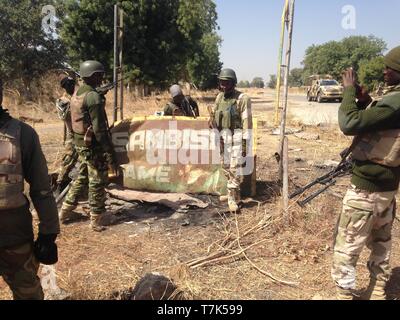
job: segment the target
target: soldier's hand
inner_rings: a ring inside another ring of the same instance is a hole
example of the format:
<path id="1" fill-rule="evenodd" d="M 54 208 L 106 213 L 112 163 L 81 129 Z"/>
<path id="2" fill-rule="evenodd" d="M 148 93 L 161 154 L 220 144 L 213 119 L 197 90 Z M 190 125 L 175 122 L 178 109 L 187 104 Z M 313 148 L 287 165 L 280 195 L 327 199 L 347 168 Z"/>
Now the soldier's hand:
<path id="1" fill-rule="evenodd" d="M 352 67 L 346 70 L 343 75 L 343 85 L 345 88 L 350 87 L 356 87 L 356 74 Z"/>
<path id="2" fill-rule="evenodd" d="M 356 97 L 359 101 L 367 103 L 371 102 L 372 100 L 371 96 L 370 96 L 368 91 L 367 88 L 363 87 L 356 83 Z"/>
<path id="3" fill-rule="evenodd" d="M 57 263 L 58 259 L 58 250 L 55 241 L 57 237 L 57 234 L 45 234 L 39 233 L 37 239 L 34 244 L 34 254 L 38 261 L 43 264 L 47 265 L 51 265 Z"/>

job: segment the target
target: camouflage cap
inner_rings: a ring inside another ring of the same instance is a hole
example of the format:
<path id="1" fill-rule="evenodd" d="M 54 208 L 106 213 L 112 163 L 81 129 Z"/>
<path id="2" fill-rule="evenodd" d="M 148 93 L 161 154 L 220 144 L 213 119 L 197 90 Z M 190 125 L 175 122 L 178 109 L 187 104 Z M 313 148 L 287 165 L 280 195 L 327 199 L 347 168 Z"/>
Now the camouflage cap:
<path id="1" fill-rule="evenodd" d="M 169 90 L 172 97 L 173 98 L 177 97 L 178 96 L 183 95 L 183 92 L 180 86 L 176 84 L 175 84 L 171 86 Z"/>
<path id="2" fill-rule="evenodd" d="M 91 77 L 94 73 L 104 73 L 105 71 L 103 64 L 97 61 L 93 60 L 89 60 L 82 63 L 81 62 L 80 69 L 80 74 L 82 78 L 87 78 Z"/>
<path id="3" fill-rule="evenodd" d="M 396 71 L 400 72 L 400 46 L 398 46 L 390 51 L 384 58 L 384 61 L 385 65 Z"/>

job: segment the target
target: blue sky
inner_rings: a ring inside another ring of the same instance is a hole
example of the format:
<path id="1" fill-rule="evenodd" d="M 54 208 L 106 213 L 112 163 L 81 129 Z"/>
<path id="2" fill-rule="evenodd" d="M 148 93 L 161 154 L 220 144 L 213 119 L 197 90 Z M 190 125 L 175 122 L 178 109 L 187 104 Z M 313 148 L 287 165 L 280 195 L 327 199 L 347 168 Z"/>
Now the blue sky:
<path id="1" fill-rule="evenodd" d="M 300 67 L 307 47 L 313 44 L 320 44 L 333 40 L 340 40 L 345 37 L 353 35 L 374 35 L 381 38 L 386 42 L 389 49 L 400 45 L 400 0 L 332 0 L 328 1 L 314 0 L 297 0 L 295 11 L 292 62 L 291 67 Z M 281 18 L 284 0 L 215 0 L 218 14 L 219 34 L 223 40 L 220 50 L 224 67 L 232 68 L 236 70 L 239 80 L 251 80 L 258 75 L 268 80 L 270 74 L 275 74 L 277 69 Z M 354 6 L 356 14 L 356 30 L 346 30 L 342 28 L 342 21 L 345 16 L 342 12 L 342 8 L 347 5 Z"/>

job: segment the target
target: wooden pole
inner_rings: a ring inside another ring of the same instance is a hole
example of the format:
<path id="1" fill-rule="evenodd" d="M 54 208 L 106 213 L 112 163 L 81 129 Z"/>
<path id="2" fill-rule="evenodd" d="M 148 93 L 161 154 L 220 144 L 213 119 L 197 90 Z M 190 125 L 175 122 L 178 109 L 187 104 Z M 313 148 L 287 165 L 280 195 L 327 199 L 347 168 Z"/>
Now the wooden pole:
<path id="1" fill-rule="evenodd" d="M 286 122 L 288 99 L 288 90 L 289 84 L 288 82 L 290 70 L 291 54 L 292 46 L 293 30 L 294 12 L 295 4 L 295 0 L 291 0 L 289 9 L 288 22 L 288 40 L 286 54 L 285 70 L 284 79 L 284 90 L 283 94 L 284 98 L 284 102 L 281 117 L 281 121 L 280 132 L 281 130 L 280 151 L 281 158 L 280 167 L 280 176 L 282 183 L 283 208 L 284 210 L 285 218 L 288 219 L 289 194 L 288 193 L 288 140 L 285 133 L 286 126 Z"/>
<path id="2" fill-rule="evenodd" d="M 282 68 L 283 46 L 284 46 L 285 24 L 287 16 L 287 12 L 288 8 L 289 0 L 285 0 L 284 11 L 283 9 L 281 26 L 280 43 L 278 57 L 278 62 L 277 79 L 276 88 L 275 109 L 274 122 L 275 126 L 278 126 L 279 122 L 279 116 L 281 88 Z"/>
<path id="3" fill-rule="evenodd" d="M 120 14 L 119 19 L 120 17 L 119 28 L 119 37 L 118 41 L 119 45 L 119 67 L 121 83 L 120 84 L 120 120 L 123 120 L 123 105 L 124 99 L 123 101 L 124 95 L 124 86 L 122 81 L 123 77 L 123 44 L 124 24 L 124 14 L 123 9 L 120 9 L 119 14 Z"/>
<path id="4" fill-rule="evenodd" d="M 117 122 L 118 110 L 118 65 L 119 67 L 118 55 L 118 6 L 116 3 L 114 6 L 114 55 L 113 76 L 113 80 L 116 84 L 114 87 L 114 102 L 113 119 L 113 123 Z"/>
<path id="5" fill-rule="evenodd" d="M 282 191 L 283 201 L 283 206 L 284 214 L 286 222 L 288 221 L 288 215 L 289 199 L 289 195 L 288 174 L 288 138 L 289 137 L 285 136 L 283 142 L 283 152 L 282 156 L 283 170 L 283 187 Z"/>

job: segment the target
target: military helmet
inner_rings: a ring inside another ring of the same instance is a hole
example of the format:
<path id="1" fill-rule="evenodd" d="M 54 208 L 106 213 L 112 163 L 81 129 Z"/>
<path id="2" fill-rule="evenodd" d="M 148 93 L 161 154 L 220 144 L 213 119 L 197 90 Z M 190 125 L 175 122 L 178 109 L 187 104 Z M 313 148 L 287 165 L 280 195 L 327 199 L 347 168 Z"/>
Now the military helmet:
<path id="1" fill-rule="evenodd" d="M 88 78 L 92 76 L 93 74 L 98 72 L 100 73 L 104 73 L 105 71 L 103 64 L 100 63 L 100 62 L 92 60 L 89 60 L 82 63 L 81 62 L 80 69 L 80 76 L 83 78 Z"/>
<path id="2" fill-rule="evenodd" d="M 169 90 L 172 97 L 173 98 L 177 97 L 178 96 L 183 95 L 183 92 L 180 86 L 176 84 L 175 84 L 171 86 Z"/>
<path id="3" fill-rule="evenodd" d="M 232 69 L 231 69 L 225 68 L 227 69 L 222 69 L 218 77 L 219 80 L 232 80 L 234 83 L 235 84 L 237 83 L 237 79 L 235 71 Z"/>
<path id="4" fill-rule="evenodd" d="M 390 51 L 384 58 L 384 61 L 385 65 L 391 68 L 396 71 L 400 72 L 400 46 L 398 46 Z"/>

